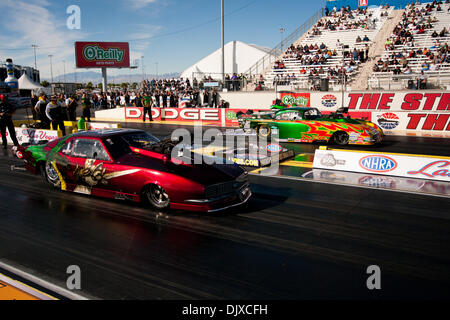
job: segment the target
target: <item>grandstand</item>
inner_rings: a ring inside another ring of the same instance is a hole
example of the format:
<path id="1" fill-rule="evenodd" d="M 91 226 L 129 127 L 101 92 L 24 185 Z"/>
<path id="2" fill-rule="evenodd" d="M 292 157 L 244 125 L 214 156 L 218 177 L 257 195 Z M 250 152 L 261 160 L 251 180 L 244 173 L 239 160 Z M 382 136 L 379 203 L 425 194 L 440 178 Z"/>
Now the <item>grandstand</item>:
<path id="1" fill-rule="evenodd" d="M 368 85 L 370 89 L 378 88 L 383 89 L 401 89 L 407 87 L 411 89 L 416 85 L 415 80 L 422 70 L 427 77 L 427 88 L 444 88 L 450 86 L 450 60 L 448 54 L 448 44 L 450 37 L 448 30 L 450 23 L 450 4 L 446 3 L 434 6 L 426 3 L 420 5 L 408 6 L 403 14 L 402 20 L 397 26 L 396 32 L 387 37 L 385 49 L 380 58 L 370 79 Z M 403 35 L 409 30 L 412 38 L 402 37 L 400 31 Z M 441 32 L 447 29 L 447 33 Z M 440 7 L 441 11 L 436 10 Z"/>
<path id="2" fill-rule="evenodd" d="M 382 89 L 412 89 L 417 87 L 417 82 L 423 68 L 427 88 L 448 88 L 450 84 L 450 64 L 447 44 L 450 39 L 448 31 L 450 24 L 450 5 L 447 0 L 446 3 L 438 2 L 408 5 L 403 9 L 382 5 L 363 9 L 362 7 L 351 10 L 350 6 L 328 9 L 309 30 L 298 39 L 287 45 L 287 49 L 275 58 L 271 66 L 265 67 L 263 72 L 257 76 L 250 74 L 255 84 L 263 84 L 265 89 L 312 90 L 341 90 L 345 86 L 351 90 Z M 406 55 L 406 62 L 402 59 L 403 64 L 398 70 L 400 54 Z M 403 28 L 410 30 L 411 37 L 404 37 Z M 446 27 L 447 33 L 441 33 Z M 410 57 L 410 51 L 416 52 Z M 394 59 L 397 54 L 398 59 Z"/>

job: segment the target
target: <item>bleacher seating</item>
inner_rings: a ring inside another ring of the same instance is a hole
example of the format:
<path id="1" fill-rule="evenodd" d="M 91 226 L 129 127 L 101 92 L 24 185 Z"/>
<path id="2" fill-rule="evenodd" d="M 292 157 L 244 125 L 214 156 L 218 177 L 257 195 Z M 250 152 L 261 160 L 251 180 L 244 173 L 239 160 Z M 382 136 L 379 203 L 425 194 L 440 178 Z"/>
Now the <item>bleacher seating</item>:
<path id="1" fill-rule="evenodd" d="M 385 50 L 379 59 L 374 62 L 374 71 L 369 79 L 369 88 L 380 88 L 389 89 L 397 87 L 401 89 L 407 87 L 416 86 L 416 82 L 422 71 L 427 77 L 428 87 L 437 87 L 446 88 L 450 83 L 450 54 L 448 48 L 448 42 L 450 42 L 450 35 L 449 31 L 450 23 L 450 4 L 446 3 L 440 4 L 442 11 L 437 11 L 437 4 L 427 12 L 427 6 L 431 8 L 431 3 L 424 3 L 424 4 L 412 6 L 410 5 L 406 8 L 404 20 L 399 23 L 397 30 L 409 30 L 413 39 L 402 38 L 395 34 L 390 35 L 388 38 L 392 43 L 386 42 Z M 424 26 L 422 33 L 418 33 L 418 29 L 417 25 Z M 448 32 L 444 35 L 439 35 L 445 27 Z"/>
<path id="2" fill-rule="evenodd" d="M 363 60 L 367 60 L 366 54 L 377 34 L 393 8 L 381 8 L 361 10 L 353 10 L 349 12 L 333 12 L 319 20 L 304 40 L 298 43 L 294 43 L 291 47 L 287 49 L 282 58 L 264 77 L 266 86 L 290 84 L 297 88 L 310 89 L 318 89 L 318 80 L 322 78 L 328 78 L 331 85 L 339 84 L 343 78 L 342 73 L 346 75 L 346 82 L 350 83 L 359 72 L 359 66 L 362 62 L 358 51 L 364 51 Z M 309 46 L 309 52 L 305 53 L 300 49 Z M 318 48 L 323 44 L 327 45 L 325 51 Z M 352 59 L 354 49 L 356 53 L 356 59 Z M 283 68 L 277 68 L 280 62 Z M 366 36 L 370 41 L 363 41 Z M 330 54 L 328 58 L 325 53 Z M 313 62 L 314 58 L 318 61 Z"/>

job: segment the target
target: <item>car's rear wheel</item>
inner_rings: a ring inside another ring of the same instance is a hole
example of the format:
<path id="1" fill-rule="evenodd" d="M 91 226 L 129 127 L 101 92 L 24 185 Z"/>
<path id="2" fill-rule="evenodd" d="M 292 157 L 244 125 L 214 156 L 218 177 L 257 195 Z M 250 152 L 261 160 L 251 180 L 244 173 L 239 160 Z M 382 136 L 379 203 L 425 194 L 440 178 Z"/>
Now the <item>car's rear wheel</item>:
<path id="1" fill-rule="evenodd" d="M 41 172 L 43 175 L 46 181 L 51 185 L 56 188 L 58 188 L 61 186 L 61 182 L 58 174 L 56 170 L 51 162 L 48 161 L 43 164 L 41 168 Z"/>
<path id="2" fill-rule="evenodd" d="M 149 185 L 144 192 L 145 197 L 152 206 L 157 209 L 165 209 L 169 207 L 170 201 L 169 195 L 167 193 L 164 189 L 164 188 L 158 185 L 154 184 L 153 185 Z"/>
<path id="3" fill-rule="evenodd" d="M 347 145 L 349 141 L 349 136 L 346 132 L 340 131 L 338 132 L 336 132 L 333 136 L 333 140 L 335 144 L 343 146 L 343 145 Z"/>
<path id="4" fill-rule="evenodd" d="M 257 130 L 259 138 L 267 138 L 269 137 L 271 133 L 271 129 L 266 125 L 260 125 Z"/>

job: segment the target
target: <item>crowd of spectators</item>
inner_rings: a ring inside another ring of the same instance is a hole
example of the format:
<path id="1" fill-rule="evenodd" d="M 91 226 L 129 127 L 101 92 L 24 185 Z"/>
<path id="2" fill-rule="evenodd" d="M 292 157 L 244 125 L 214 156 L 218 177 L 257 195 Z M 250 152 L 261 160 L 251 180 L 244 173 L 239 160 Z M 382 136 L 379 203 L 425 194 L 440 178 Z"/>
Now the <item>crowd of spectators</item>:
<path id="1" fill-rule="evenodd" d="M 392 35 L 385 41 L 385 50 L 394 50 L 395 46 L 399 46 L 401 45 L 409 47 L 414 47 L 415 45 L 414 41 L 415 35 L 425 34 L 427 30 L 433 29 L 435 24 L 438 20 L 436 16 L 432 16 L 433 11 L 442 10 L 440 6 L 441 2 L 434 1 L 434 2 L 425 6 L 419 6 L 413 3 L 407 6 L 407 8 L 403 14 L 401 20 L 394 29 Z M 439 33 L 436 30 L 430 35 L 434 38 L 448 36 L 448 30 L 444 27 Z"/>
<path id="2" fill-rule="evenodd" d="M 445 27 L 438 33 L 435 29 L 431 35 L 435 40 L 433 45 L 429 47 L 420 47 L 415 45 L 415 35 L 423 34 L 428 30 L 434 28 L 434 24 L 438 21 L 436 17 L 432 15 L 433 11 L 442 11 L 441 6 L 442 2 L 435 1 L 422 7 L 417 3 L 410 4 L 402 15 L 402 19 L 394 29 L 392 35 L 385 41 L 385 50 L 390 51 L 385 59 L 380 58 L 375 64 L 373 68 L 373 72 L 391 72 L 396 75 L 404 74 L 407 75 L 415 72 L 438 71 L 443 63 L 450 63 L 450 57 L 448 47 L 448 42 L 440 43 L 440 39 L 435 39 L 438 37 L 446 37 L 449 31 Z M 416 61 L 412 69 L 410 61 Z M 417 58 L 423 58 L 418 61 Z"/>
<path id="3" fill-rule="evenodd" d="M 192 82 L 188 78 L 172 79 L 154 79 L 142 81 L 138 89 L 117 89 L 98 93 L 94 92 L 90 94 L 93 110 L 113 108 L 124 106 L 133 106 L 142 107 L 142 97 L 147 96 L 151 97 L 151 107 L 169 107 L 173 108 L 184 107 L 225 107 L 225 101 L 220 101 L 216 88 L 207 88 L 202 85 L 205 82 L 215 81 L 208 77 L 199 82 L 195 77 Z"/>
<path id="4" fill-rule="evenodd" d="M 310 35 L 315 36 L 320 35 L 322 30 L 335 31 L 366 29 L 366 30 L 374 28 L 376 22 L 376 18 L 372 18 L 373 14 L 365 8 L 360 7 L 355 10 L 351 10 L 349 6 L 343 7 L 339 10 L 335 7 L 330 11 L 325 7 L 325 14 L 329 19 L 320 20 L 313 29 Z M 386 4 L 382 9 L 387 9 L 390 7 Z M 382 12 L 382 16 L 387 15 L 387 12 Z"/>

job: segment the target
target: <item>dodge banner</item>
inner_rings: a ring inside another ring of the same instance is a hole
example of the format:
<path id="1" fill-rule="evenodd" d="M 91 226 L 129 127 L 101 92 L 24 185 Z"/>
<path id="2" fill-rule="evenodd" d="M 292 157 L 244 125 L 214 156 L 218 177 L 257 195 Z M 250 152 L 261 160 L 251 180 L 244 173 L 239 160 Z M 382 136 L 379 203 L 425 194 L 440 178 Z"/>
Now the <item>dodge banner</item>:
<path id="1" fill-rule="evenodd" d="M 126 42 L 75 42 L 75 55 L 77 68 L 100 68 L 104 67 L 111 68 L 126 68 L 130 67 L 130 61 L 129 44 Z"/>

